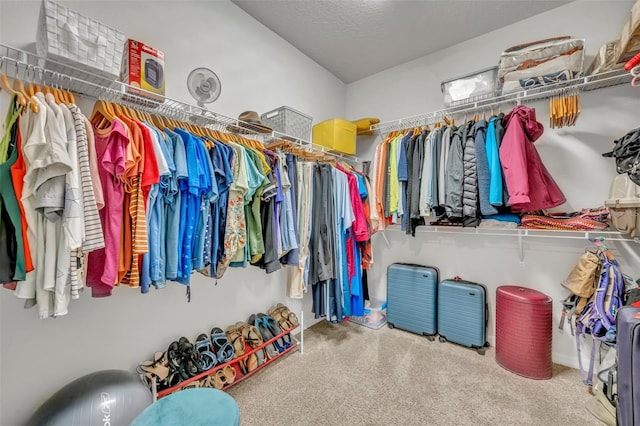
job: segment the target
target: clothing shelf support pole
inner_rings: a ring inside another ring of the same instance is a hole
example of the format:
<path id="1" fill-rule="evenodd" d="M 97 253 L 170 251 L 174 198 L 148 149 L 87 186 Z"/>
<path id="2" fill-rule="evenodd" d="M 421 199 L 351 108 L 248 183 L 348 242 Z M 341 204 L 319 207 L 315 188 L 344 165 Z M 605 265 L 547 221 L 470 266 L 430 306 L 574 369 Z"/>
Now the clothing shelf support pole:
<path id="1" fill-rule="evenodd" d="M 300 322 L 301 326 L 300 337 L 300 352 L 302 356 L 304 353 L 304 310 L 301 309 L 300 314 Z"/>
<path id="2" fill-rule="evenodd" d="M 519 260 L 521 265 L 524 264 L 524 251 L 523 236 L 522 232 L 519 232 L 518 234 L 519 254 Z M 524 230 L 525 234 L 527 233 L 526 229 L 525 231 Z"/>

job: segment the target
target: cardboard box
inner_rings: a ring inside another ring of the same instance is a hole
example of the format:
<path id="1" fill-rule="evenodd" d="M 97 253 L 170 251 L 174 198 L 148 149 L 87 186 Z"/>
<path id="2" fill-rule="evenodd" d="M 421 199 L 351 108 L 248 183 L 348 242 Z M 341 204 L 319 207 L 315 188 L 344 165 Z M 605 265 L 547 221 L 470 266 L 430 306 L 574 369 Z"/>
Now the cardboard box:
<path id="1" fill-rule="evenodd" d="M 164 96 L 165 92 L 165 60 L 164 53 L 143 43 L 135 40 L 129 39 L 125 44 L 123 55 L 121 78 L 122 82 L 149 92 Z M 148 95 L 147 93 L 141 92 L 135 94 Z"/>

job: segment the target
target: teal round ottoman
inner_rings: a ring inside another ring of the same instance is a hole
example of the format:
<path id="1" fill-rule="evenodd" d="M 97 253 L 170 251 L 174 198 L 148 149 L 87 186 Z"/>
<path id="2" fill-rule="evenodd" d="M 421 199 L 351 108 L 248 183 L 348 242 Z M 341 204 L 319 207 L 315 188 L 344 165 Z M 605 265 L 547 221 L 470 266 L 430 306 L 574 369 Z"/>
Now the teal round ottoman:
<path id="1" fill-rule="evenodd" d="M 240 414 L 238 405 L 230 395 L 220 390 L 208 388 L 197 388 L 179 391 L 160 399 L 148 407 L 133 420 L 131 426 L 235 426 L 240 426 Z"/>

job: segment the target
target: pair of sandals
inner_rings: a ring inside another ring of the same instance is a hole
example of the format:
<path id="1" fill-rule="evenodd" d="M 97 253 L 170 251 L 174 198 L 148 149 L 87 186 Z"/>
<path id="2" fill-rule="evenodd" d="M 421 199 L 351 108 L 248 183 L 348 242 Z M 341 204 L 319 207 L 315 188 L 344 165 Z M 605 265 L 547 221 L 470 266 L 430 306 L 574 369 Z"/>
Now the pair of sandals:
<path id="1" fill-rule="evenodd" d="M 213 327 L 210 334 L 211 338 L 211 343 L 217 357 L 218 363 L 224 363 L 230 361 L 236 357 L 235 348 L 232 342 L 230 342 L 227 333 L 218 327 Z"/>
<path id="2" fill-rule="evenodd" d="M 167 386 L 172 387 L 177 385 L 183 381 L 195 376 L 205 370 L 199 354 L 194 345 L 185 337 L 181 337 L 178 341 L 174 341 L 170 344 L 166 353 L 168 358 L 170 371 L 167 380 Z"/>
<path id="3" fill-rule="evenodd" d="M 278 304 L 269 309 L 267 313 L 277 321 L 280 326 L 284 331 L 288 331 L 292 329 L 299 324 L 297 316 L 292 312 L 286 306 L 279 302 Z"/>
<path id="4" fill-rule="evenodd" d="M 248 320 L 248 324 L 253 324 L 255 328 L 259 331 L 264 341 L 272 340 L 283 333 L 278 323 L 274 318 L 263 313 L 259 313 L 250 316 Z M 290 347 L 292 343 L 290 334 L 288 334 L 279 337 L 266 346 L 267 356 L 271 359 L 284 351 Z"/>
<path id="5" fill-rule="evenodd" d="M 230 385 L 235 382 L 235 380 L 237 373 L 235 369 L 230 365 L 226 365 L 207 376 L 199 380 L 188 383 L 181 387 L 181 390 L 196 388 L 201 388 L 210 387 L 222 390 L 225 386 Z"/>
<path id="6" fill-rule="evenodd" d="M 246 349 L 246 344 L 248 344 L 250 348 L 249 350 L 250 354 L 239 361 L 238 363 L 243 374 L 248 374 L 257 368 L 265 362 L 267 357 L 264 348 L 255 351 L 251 351 L 258 348 L 263 345 L 264 341 L 262 336 L 255 326 L 244 322 L 238 322 L 227 330 L 228 336 L 235 342 L 242 342 L 243 350 L 240 355 L 243 355 Z"/>
<path id="7" fill-rule="evenodd" d="M 230 385 L 234 383 L 237 375 L 237 371 L 231 365 L 227 365 L 217 370 L 213 373 L 206 377 L 203 381 L 206 385 L 206 386 L 221 390 L 226 386 Z"/>
<path id="8" fill-rule="evenodd" d="M 169 362 L 167 356 L 167 352 L 156 352 L 154 355 L 153 360 L 147 360 L 137 366 L 137 372 L 145 377 L 149 385 L 155 380 L 159 388 L 167 387 L 167 379 L 170 373 Z"/>

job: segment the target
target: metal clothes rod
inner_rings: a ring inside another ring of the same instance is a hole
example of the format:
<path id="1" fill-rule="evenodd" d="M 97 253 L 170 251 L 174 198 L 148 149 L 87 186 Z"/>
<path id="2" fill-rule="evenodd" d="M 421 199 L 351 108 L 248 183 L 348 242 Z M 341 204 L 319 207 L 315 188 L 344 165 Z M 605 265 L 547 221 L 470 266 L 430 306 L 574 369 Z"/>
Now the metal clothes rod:
<path id="1" fill-rule="evenodd" d="M 508 104 L 520 104 L 525 101 L 537 101 L 547 99 L 563 93 L 570 93 L 596 90 L 628 83 L 632 80 L 630 74 L 624 70 L 614 70 L 598 74 L 579 78 L 567 81 L 539 87 L 466 103 L 452 107 L 371 125 L 370 130 L 384 133 L 395 130 L 399 130 L 427 125 L 433 125 L 443 117 L 485 111 Z"/>
<path id="2" fill-rule="evenodd" d="M 626 237 L 623 233 L 616 231 L 599 231 L 595 230 L 591 231 L 577 230 L 551 230 L 520 228 L 503 228 L 505 229 L 481 228 L 447 227 L 434 225 L 430 226 L 420 226 L 416 228 L 416 233 L 432 233 L 455 234 L 478 235 L 509 237 L 526 237 L 543 238 L 566 239 L 587 239 L 598 236 L 603 236 L 608 241 L 626 241 L 640 243 L 640 239 L 636 238 Z M 399 225 L 390 225 L 385 230 L 394 231 L 402 231 Z"/>
<path id="3" fill-rule="evenodd" d="M 362 163 L 357 157 L 332 152 L 323 147 L 301 139 L 275 131 L 265 134 L 252 130 L 249 123 L 219 114 L 206 109 L 152 93 L 69 65 L 41 57 L 23 50 L 0 44 L 0 73 L 21 81 L 63 89 L 83 97 L 117 103 L 153 114 L 160 115 L 229 133 L 228 126 L 243 127 L 243 133 L 259 140 L 264 144 L 282 139 L 291 141 L 308 150 L 321 152 L 352 163 Z"/>

